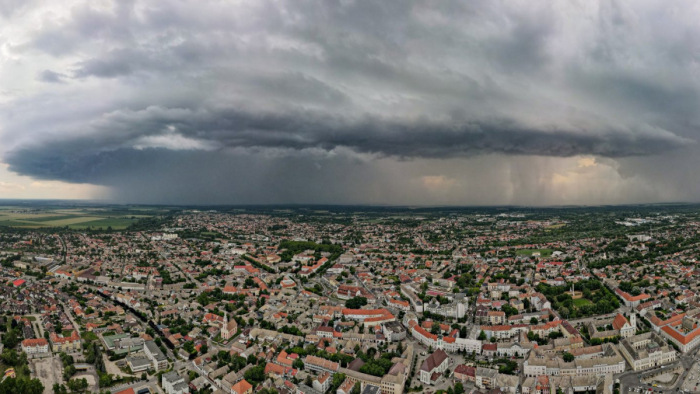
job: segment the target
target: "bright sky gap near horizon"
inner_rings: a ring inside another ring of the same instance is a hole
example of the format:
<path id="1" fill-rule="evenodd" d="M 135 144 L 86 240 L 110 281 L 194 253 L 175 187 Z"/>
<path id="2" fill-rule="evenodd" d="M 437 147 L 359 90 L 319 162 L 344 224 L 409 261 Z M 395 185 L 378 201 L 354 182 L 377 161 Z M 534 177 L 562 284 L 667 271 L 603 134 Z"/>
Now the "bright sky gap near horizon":
<path id="1" fill-rule="evenodd" d="M 265 1 L 80 1 L 0 0 L 0 198 L 68 198 L 140 203 L 206 204 L 295 203 L 430 205 L 560 205 L 700 201 L 700 133 L 700 3 L 688 0 L 588 1 Z"/>

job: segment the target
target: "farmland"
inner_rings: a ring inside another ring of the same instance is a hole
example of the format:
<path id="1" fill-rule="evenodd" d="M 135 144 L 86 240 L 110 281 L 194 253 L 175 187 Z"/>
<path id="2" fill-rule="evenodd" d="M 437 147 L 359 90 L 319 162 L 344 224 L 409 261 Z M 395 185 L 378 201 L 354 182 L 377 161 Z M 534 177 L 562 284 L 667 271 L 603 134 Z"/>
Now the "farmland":
<path id="1" fill-rule="evenodd" d="M 84 229 L 105 229 L 121 230 L 127 228 L 141 219 L 152 217 L 162 212 L 158 210 L 126 209 L 122 207 L 118 209 L 101 208 L 43 208 L 39 209 L 14 206 L 0 206 L 0 227 L 10 227 L 28 229 L 55 228 Z"/>

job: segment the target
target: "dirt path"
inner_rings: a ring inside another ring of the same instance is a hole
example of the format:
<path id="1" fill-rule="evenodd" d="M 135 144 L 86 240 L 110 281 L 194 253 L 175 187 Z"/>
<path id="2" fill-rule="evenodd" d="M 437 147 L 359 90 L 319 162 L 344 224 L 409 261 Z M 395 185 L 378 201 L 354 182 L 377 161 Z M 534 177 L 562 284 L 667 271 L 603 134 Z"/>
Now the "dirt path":
<path id="1" fill-rule="evenodd" d="M 59 357 L 49 357 L 47 358 L 31 360 L 34 370 L 33 376 L 39 379 L 44 386 L 44 393 L 53 393 L 53 385 L 56 383 L 62 383 L 62 365 Z"/>
<path id="2" fill-rule="evenodd" d="M 117 365 L 112 361 L 111 361 L 107 358 L 105 354 L 103 354 L 103 359 L 105 367 L 106 373 L 114 375 L 115 377 L 119 376 L 124 377 L 131 377 L 136 375 L 130 375 L 121 371 Z"/>

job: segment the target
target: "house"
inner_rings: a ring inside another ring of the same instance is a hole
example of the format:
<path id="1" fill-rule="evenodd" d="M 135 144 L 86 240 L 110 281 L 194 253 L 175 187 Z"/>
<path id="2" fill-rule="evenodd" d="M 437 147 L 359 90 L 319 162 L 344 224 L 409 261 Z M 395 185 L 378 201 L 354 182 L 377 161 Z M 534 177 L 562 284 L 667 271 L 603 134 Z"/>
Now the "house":
<path id="1" fill-rule="evenodd" d="M 498 346 L 497 343 L 484 343 L 482 346 L 482 354 L 487 357 L 489 358 L 493 358 L 496 354 L 498 350 Z"/>
<path id="2" fill-rule="evenodd" d="M 505 317 L 505 312 L 501 311 L 488 311 L 487 314 L 487 321 L 492 325 L 497 325 L 504 324 L 506 316 Z"/>
<path id="3" fill-rule="evenodd" d="M 457 366 L 454 370 L 453 375 L 453 379 L 464 382 L 474 382 L 475 380 L 476 368 L 472 366 L 468 366 L 463 364 Z"/>
<path id="4" fill-rule="evenodd" d="M 519 376 L 497 373 L 495 376 L 491 385 L 493 388 L 498 389 L 503 393 L 517 394 L 518 390 L 518 387 L 520 383 L 520 379 Z"/>
<path id="5" fill-rule="evenodd" d="M 251 394 L 253 390 L 253 386 L 248 382 L 244 379 L 234 384 L 231 388 L 231 390 L 233 394 Z"/>
<path id="6" fill-rule="evenodd" d="M 498 371 L 494 369 L 485 368 L 481 367 L 477 367 L 475 375 L 475 384 L 477 388 L 484 389 L 489 389 L 493 387 L 495 382 L 495 378 L 498 373 Z"/>
<path id="7" fill-rule="evenodd" d="M 346 378 L 337 390 L 335 394 L 350 394 L 355 384 L 355 380 Z"/>
<path id="8" fill-rule="evenodd" d="M 324 373 L 320 375 L 320 376 L 313 380 L 312 385 L 313 388 L 321 392 L 326 392 L 330 386 L 331 382 L 331 374 L 328 372 L 324 372 Z"/>

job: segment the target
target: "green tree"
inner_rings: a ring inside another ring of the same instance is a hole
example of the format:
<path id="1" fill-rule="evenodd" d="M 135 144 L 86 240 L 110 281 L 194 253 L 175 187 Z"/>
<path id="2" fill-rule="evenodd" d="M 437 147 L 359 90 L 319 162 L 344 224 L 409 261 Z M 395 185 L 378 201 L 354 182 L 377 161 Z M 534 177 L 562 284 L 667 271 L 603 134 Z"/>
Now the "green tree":
<path id="1" fill-rule="evenodd" d="M 68 381 L 67 385 L 70 390 L 74 392 L 82 392 L 86 391 L 88 387 L 88 383 L 86 379 L 82 378 L 83 379 L 72 379 Z"/>
<path id="2" fill-rule="evenodd" d="M 364 297 L 354 297 L 346 301 L 345 305 L 347 308 L 354 309 L 359 309 L 364 306 L 367 305 L 367 299 Z"/>
<path id="3" fill-rule="evenodd" d="M 192 341 L 186 341 L 183 345 L 183 349 L 189 353 L 192 354 L 196 352 L 196 350 Z"/>
<path id="4" fill-rule="evenodd" d="M 21 333 L 19 329 L 15 327 L 15 328 L 10 329 L 7 333 L 3 335 L 2 340 L 4 347 L 9 349 L 13 349 L 21 342 L 22 338 Z"/>
<path id="5" fill-rule="evenodd" d="M 301 358 L 297 358 L 293 363 L 293 368 L 300 369 L 304 369 L 304 364 Z"/>
<path id="6" fill-rule="evenodd" d="M 5 349 L 0 356 L 0 359 L 2 359 L 3 363 L 9 366 L 17 366 L 19 361 L 19 357 L 17 353 L 14 349 Z"/>
<path id="7" fill-rule="evenodd" d="M 74 365 L 71 364 L 64 368 L 64 372 L 63 374 L 64 380 L 68 380 L 76 373 L 76 369 Z"/>
<path id="8" fill-rule="evenodd" d="M 245 372 L 244 377 L 247 381 L 253 383 L 259 383 L 265 380 L 264 365 L 258 365 L 251 368 Z"/>
<path id="9" fill-rule="evenodd" d="M 108 387 L 112 385 L 113 379 L 111 374 L 102 373 L 98 373 L 99 377 L 99 379 L 98 383 L 99 387 Z"/>
<path id="10" fill-rule="evenodd" d="M 42 394 L 44 390 L 44 386 L 38 379 L 18 378 L 7 378 L 0 383 L 0 393 L 15 394 L 13 393 L 32 394 Z"/>

